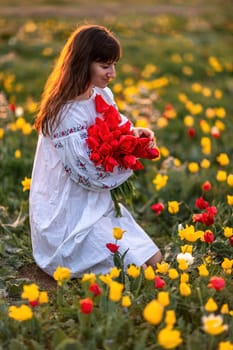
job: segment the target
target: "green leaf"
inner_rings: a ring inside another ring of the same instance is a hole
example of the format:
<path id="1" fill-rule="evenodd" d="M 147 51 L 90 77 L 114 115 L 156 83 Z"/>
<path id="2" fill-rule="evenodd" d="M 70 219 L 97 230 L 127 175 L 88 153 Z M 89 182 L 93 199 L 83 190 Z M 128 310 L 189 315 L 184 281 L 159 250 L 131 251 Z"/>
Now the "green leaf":
<path id="1" fill-rule="evenodd" d="M 122 258 L 122 262 L 124 260 L 125 256 L 129 250 L 129 247 L 122 255 L 121 260 Z"/>
<path id="2" fill-rule="evenodd" d="M 80 350 L 84 349 L 78 341 L 70 338 L 66 338 L 68 339 L 64 339 L 55 349 L 56 350 Z"/>
<path id="3" fill-rule="evenodd" d="M 56 348 L 61 342 L 68 338 L 67 336 L 62 329 L 59 328 L 58 327 L 53 335 L 52 342 L 52 348 Z"/>
<path id="4" fill-rule="evenodd" d="M 26 350 L 27 348 L 27 346 L 23 343 L 20 341 L 16 339 L 13 339 L 10 341 L 9 350 Z"/>
<path id="5" fill-rule="evenodd" d="M 117 251 L 116 253 L 114 253 L 113 257 L 114 265 L 118 268 L 122 268 L 122 262 L 121 257 Z"/>
<path id="6" fill-rule="evenodd" d="M 40 344 L 36 341 L 32 339 L 30 342 L 30 349 L 37 350 L 44 350 L 44 346 Z"/>

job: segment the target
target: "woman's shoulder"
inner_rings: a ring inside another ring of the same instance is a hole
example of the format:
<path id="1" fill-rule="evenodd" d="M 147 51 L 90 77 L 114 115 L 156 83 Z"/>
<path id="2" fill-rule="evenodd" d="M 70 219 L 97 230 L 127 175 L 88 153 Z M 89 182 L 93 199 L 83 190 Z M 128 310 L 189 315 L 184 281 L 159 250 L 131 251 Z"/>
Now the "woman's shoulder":
<path id="1" fill-rule="evenodd" d="M 55 134 L 57 139 L 58 135 L 63 136 L 67 136 L 72 132 L 81 130 L 86 127 L 87 127 L 88 123 L 88 112 L 84 107 L 84 106 L 79 104 L 74 101 L 73 101 L 63 105 L 60 111 L 59 116 L 59 121 L 54 129 L 52 133 L 53 137 L 53 139 Z"/>
<path id="2" fill-rule="evenodd" d="M 96 117 L 96 111 L 94 101 L 96 94 L 100 94 L 103 98 L 108 104 L 115 104 L 113 94 L 109 87 L 104 88 L 100 88 L 94 87 L 94 94 L 87 100 L 80 101 L 74 100 L 69 101 L 62 106 L 59 117 L 59 122 L 56 128 L 58 130 L 62 129 L 63 130 L 67 128 L 72 128 L 77 125 L 87 126 L 91 123 L 93 123 Z"/>
<path id="3" fill-rule="evenodd" d="M 60 121 L 74 121 L 72 120 L 78 121 L 76 120 L 81 121 L 86 120 L 87 116 L 87 115 L 90 111 L 90 106 L 92 105 L 89 100 L 79 101 L 75 100 L 71 100 L 71 101 L 66 102 L 62 107 L 60 111 Z"/>

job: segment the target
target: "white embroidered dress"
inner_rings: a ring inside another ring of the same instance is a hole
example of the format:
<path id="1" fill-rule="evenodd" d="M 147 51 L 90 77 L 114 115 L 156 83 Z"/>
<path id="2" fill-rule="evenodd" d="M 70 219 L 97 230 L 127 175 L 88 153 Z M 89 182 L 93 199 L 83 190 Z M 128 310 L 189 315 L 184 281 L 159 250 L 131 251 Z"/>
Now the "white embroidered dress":
<path id="1" fill-rule="evenodd" d="M 120 247 L 118 251 L 122 253 L 129 248 L 125 258 L 125 265 L 133 263 L 138 266 L 142 264 L 158 251 L 158 248 L 144 231 L 135 221 L 127 209 L 122 206 L 122 217 L 116 217 L 111 196 L 110 190 L 120 185 L 132 175 L 132 171 L 115 168 L 113 173 L 105 172 L 96 167 L 89 159 L 89 150 L 86 144 L 87 128 L 94 123 L 97 115 L 94 100 L 97 93 L 101 95 L 108 104 L 115 104 L 110 88 L 101 89 L 95 88 L 92 96 L 88 100 L 80 101 L 69 101 L 62 110 L 61 121 L 55 132 L 51 137 L 39 136 L 33 168 L 29 202 L 30 208 L 30 220 L 33 255 L 38 266 L 51 276 L 59 265 L 70 269 L 73 277 L 78 277 L 87 272 L 102 273 L 108 273 L 113 264 L 112 254 L 106 247 L 106 243 L 115 243 L 112 233 L 113 227 L 120 227 L 126 231 L 123 237 L 118 243 Z M 127 120 L 123 115 L 122 122 Z"/>

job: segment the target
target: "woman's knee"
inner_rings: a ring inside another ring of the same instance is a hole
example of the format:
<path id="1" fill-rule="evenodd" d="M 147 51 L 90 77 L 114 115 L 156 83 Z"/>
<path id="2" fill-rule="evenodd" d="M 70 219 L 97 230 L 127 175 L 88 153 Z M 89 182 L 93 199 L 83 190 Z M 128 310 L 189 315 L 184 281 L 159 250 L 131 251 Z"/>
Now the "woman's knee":
<path id="1" fill-rule="evenodd" d="M 156 267 L 156 264 L 161 262 L 162 260 L 162 255 L 160 251 L 158 251 L 158 252 L 151 257 L 151 258 L 146 261 L 146 263 L 147 267 L 149 265 L 153 267 Z"/>

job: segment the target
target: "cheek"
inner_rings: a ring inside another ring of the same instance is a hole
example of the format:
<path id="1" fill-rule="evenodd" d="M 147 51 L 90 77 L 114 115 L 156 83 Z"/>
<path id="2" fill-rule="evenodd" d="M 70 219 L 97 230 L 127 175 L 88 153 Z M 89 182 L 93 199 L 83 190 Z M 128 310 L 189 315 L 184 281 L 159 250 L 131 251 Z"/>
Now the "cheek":
<path id="1" fill-rule="evenodd" d="M 103 78 L 104 74 L 104 71 L 100 69 L 99 69 L 95 70 L 95 71 L 93 75 L 93 79 L 98 80 L 102 78 Z"/>
<path id="2" fill-rule="evenodd" d="M 98 76 L 99 72 L 99 71 L 95 66 L 95 68 L 91 70 L 91 73 L 93 77 Z"/>
<path id="3" fill-rule="evenodd" d="M 102 76 L 104 72 L 103 69 L 99 68 L 100 69 L 96 69 L 95 74 L 97 76 Z"/>

